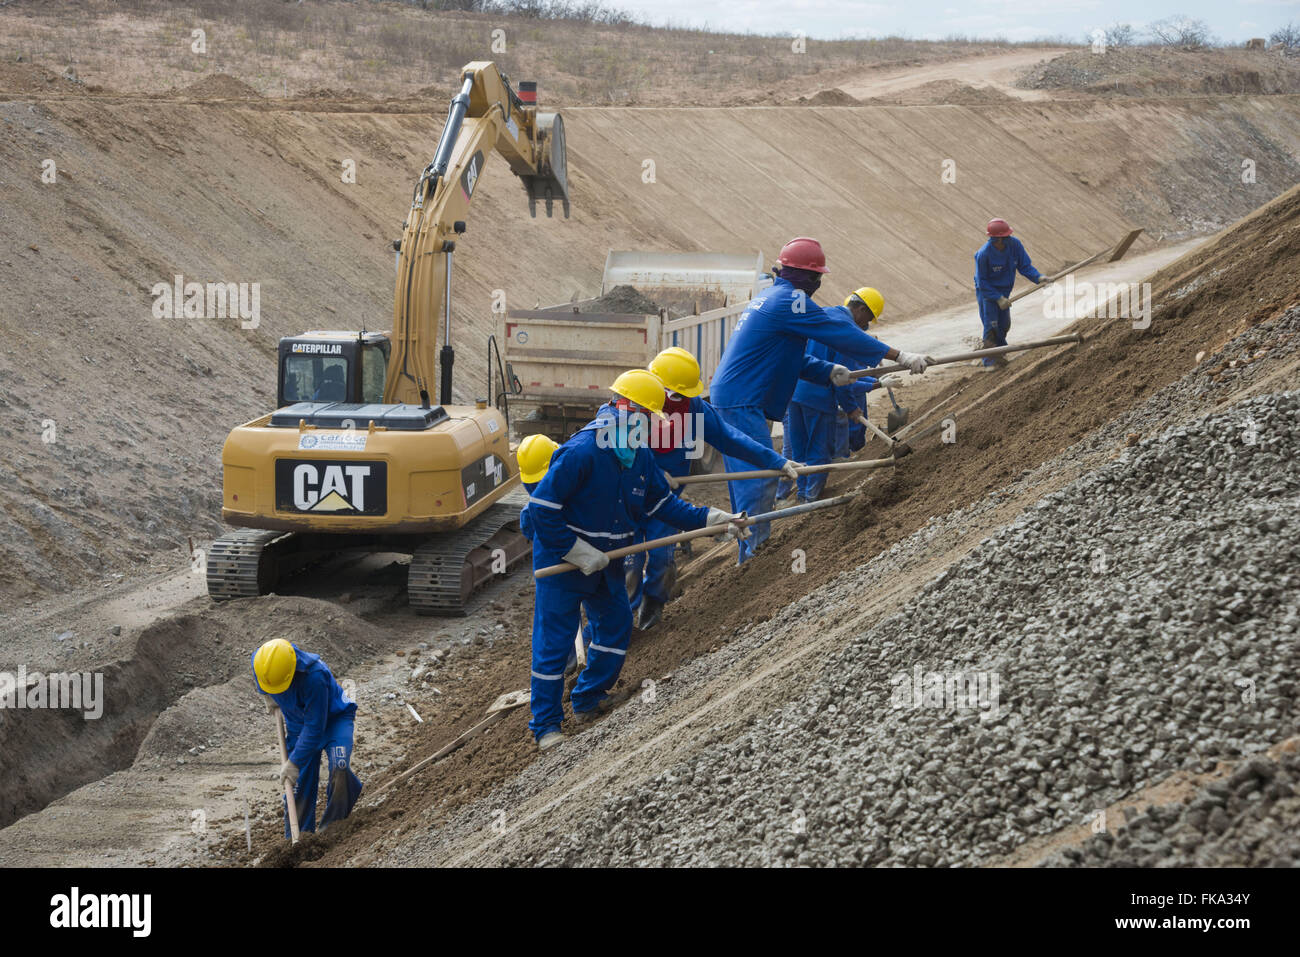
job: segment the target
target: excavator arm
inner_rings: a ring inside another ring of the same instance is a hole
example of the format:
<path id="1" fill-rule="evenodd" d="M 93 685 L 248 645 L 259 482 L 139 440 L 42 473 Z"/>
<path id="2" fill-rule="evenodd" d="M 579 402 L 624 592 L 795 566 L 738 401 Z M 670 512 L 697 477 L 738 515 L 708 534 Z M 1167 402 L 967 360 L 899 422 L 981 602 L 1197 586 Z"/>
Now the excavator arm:
<path id="1" fill-rule="evenodd" d="M 439 403 L 450 404 L 453 352 L 450 343 L 450 292 L 453 254 L 487 158 L 493 151 L 501 154 L 525 186 L 533 216 L 540 198 L 551 216 L 555 200 L 561 201 L 566 218 L 569 214 L 565 144 L 562 118 L 556 113 L 538 113 L 536 105 L 522 101 L 492 61 L 474 61 L 462 70 L 462 88 L 453 101 L 432 162 L 423 170 L 414 191 L 399 250 L 395 294 L 391 352 L 385 381 L 384 402 L 428 405 L 435 366 L 441 365 Z M 438 321 L 443 323 L 443 348 L 438 352 Z"/>

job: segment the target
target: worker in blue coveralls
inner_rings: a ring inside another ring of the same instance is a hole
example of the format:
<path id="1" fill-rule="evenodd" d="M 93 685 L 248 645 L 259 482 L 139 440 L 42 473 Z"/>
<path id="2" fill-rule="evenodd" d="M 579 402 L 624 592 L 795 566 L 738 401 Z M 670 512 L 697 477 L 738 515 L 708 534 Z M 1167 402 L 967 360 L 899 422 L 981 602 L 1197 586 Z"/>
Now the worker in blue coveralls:
<path id="1" fill-rule="evenodd" d="M 850 414 L 856 423 L 862 419 L 863 411 L 860 400 L 875 382 L 871 377 L 865 377 L 847 385 L 820 384 L 804 379 L 798 381 L 784 419 L 785 453 L 810 465 L 827 464 L 837 457 L 847 457 Z M 883 313 L 884 298 L 875 288 L 863 287 L 847 296 L 843 306 L 828 307 L 824 312 L 829 316 L 848 318 L 859 329 L 866 331 L 872 321 Z M 870 350 L 851 354 L 837 350 L 815 341 L 807 343 L 806 354 L 816 359 L 856 369 L 877 366 L 888 350 L 887 345 L 868 335 L 873 345 Z M 829 475 L 823 472 L 799 476 L 796 486 L 800 503 L 816 501 L 823 493 Z M 783 479 L 776 492 L 777 500 L 786 497 L 791 489 Z M 843 449 L 839 450 L 841 418 L 843 421 Z"/>
<path id="2" fill-rule="evenodd" d="M 799 464 L 776 452 L 770 442 L 760 443 L 725 423 L 716 410 L 700 396 L 704 390 L 699 362 L 687 349 L 673 346 L 661 351 L 648 366 L 663 382 L 667 390 L 662 417 L 651 422 L 650 444 L 659 468 L 672 477 L 690 475 L 691 461 L 702 440 L 734 460 L 756 469 L 783 471 L 792 480 L 798 477 L 796 470 Z M 650 630 L 661 620 L 664 605 L 668 602 L 674 579 L 674 545 L 670 545 L 627 557 L 627 572 L 631 608 L 639 612 L 637 624 L 641 630 Z M 674 530 L 656 518 L 651 518 L 638 536 L 638 542 L 672 535 Z"/>
<path id="3" fill-rule="evenodd" d="M 562 742 L 564 665 L 576 633 L 580 608 L 585 607 L 593 633 L 586 665 L 571 691 L 570 700 L 576 722 L 584 723 L 617 703 L 608 694 L 621 672 L 633 625 L 621 559 L 612 561 L 605 552 L 631 544 L 639 527 L 652 516 L 679 530 L 718 525 L 718 533 L 737 538 L 747 534 L 736 515 L 717 509 L 693 506 L 677 496 L 669 486 L 648 445 L 649 414 L 661 415 L 666 391 L 663 382 L 647 369 L 633 369 L 620 375 L 611 388 L 614 400 L 600 409 L 595 420 L 575 434 L 554 453 L 549 469 L 529 497 L 529 518 L 534 535 L 534 570 L 569 562 L 576 569 L 536 580 L 531 673 L 531 730 L 540 749 L 546 750 Z"/>
<path id="4" fill-rule="evenodd" d="M 987 223 L 986 232 L 988 239 L 975 255 L 976 268 L 974 282 L 982 328 L 982 349 L 1007 345 L 1007 336 L 1010 326 L 1010 296 L 1018 272 L 1038 285 L 1048 281 L 1033 265 L 1021 241 L 1012 236 L 1013 229 L 1004 219 L 994 218 Z M 1004 366 L 1007 360 L 1002 355 L 983 358 L 983 365 L 987 368 Z"/>
<path id="5" fill-rule="evenodd" d="M 768 420 L 781 421 L 800 377 L 821 384 L 848 385 L 853 379 L 847 367 L 809 356 L 804 351 L 809 338 L 848 354 L 873 354 L 880 343 L 857 328 L 847 317 L 829 315 L 811 299 L 827 270 L 822 246 L 814 239 L 801 237 L 788 242 L 781 251 L 779 273 L 773 285 L 754 298 L 740 317 L 710 384 L 711 400 L 725 422 L 760 443 L 772 444 Z M 778 480 L 755 479 L 730 482 L 732 510 L 758 514 L 772 509 Z M 748 525 L 753 534 L 739 542 L 739 561 L 744 563 L 770 534 L 769 523 Z M 914 374 L 925 372 L 927 357 L 886 347 L 885 357 L 903 364 Z M 728 471 L 741 469 L 742 463 L 725 456 Z"/>
<path id="6" fill-rule="evenodd" d="M 300 832 L 316 831 L 315 813 L 321 755 L 325 755 L 328 765 L 326 807 L 320 823 L 321 829 L 349 815 L 364 787 L 350 768 L 357 705 L 344 691 L 322 659 L 279 637 L 263 644 L 250 656 L 257 690 L 262 693 L 269 713 L 278 708 L 285 718 L 287 758 L 281 765 L 280 780 L 293 786 Z M 286 815 L 285 836 L 290 834 Z"/>
<path id="7" fill-rule="evenodd" d="M 519 444 L 516 455 L 521 483 L 530 495 L 549 469 L 551 458 L 560 445 L 546 435 L 533 434 L 524 438 Z M 520 533 L 532 542 L 534 534 L 529 507 L 526 503 L 520 511 Z M 565 675 L 572 673 L 578 665 L 577 644 L 578 639 L 577 635 L 566 662 Z M 580 627 L 584 650 L 591 640 L 591 627 L 589 622 Z"/>

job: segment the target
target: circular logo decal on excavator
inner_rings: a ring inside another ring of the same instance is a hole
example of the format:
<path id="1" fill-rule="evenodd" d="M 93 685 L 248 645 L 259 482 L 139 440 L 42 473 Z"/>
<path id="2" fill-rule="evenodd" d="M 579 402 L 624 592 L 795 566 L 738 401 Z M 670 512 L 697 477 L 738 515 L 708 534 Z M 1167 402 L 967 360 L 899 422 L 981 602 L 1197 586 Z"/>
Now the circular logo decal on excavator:
<path id="1" fill-rule="evenodd" d="M 282 511 L 328 515 L 384 515 L 387 509 L 386 462 L 352 462 L 346 461 L 281 459 L 276 461 L 276 509 Z"/>

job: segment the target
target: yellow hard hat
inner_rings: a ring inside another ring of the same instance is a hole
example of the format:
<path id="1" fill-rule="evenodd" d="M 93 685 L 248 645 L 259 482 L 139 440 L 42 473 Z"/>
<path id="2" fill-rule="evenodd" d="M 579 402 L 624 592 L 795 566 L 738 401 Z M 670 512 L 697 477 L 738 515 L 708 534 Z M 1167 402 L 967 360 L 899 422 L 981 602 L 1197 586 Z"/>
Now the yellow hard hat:
<path id="1" fill-rule="evenodd" d="M 258 685 L 264 693 L 277 694 L 284 692 L 291 684 L 296 667 L 296 653 L 290 642 L 281 637 L 268 641 L 259 647 L 254 656 L 253 666 Z"/>
<path id="2" fill-rule="evenodd" d="M 883 312 L 884 304 L 884 298 L 879 291 L 871 287 L 863 287 L 856 290 L 845 299 L 844 303 L 846 307 L 856 300 L 866 305 L 871 312 L 875 320 L 879 320 Z"/>
<path id="3" fill-rule="evenodd" d="M 654 373 L 645 369 L 632 369 L 621 374 L 610 387 L 613 392 L 654 413 L 662 418 L 662 412 L 666 396 L 664 382 Z"/>
<path id="4" fill-rule="evenodd" d="M 552 457 L 559 445 L 549 437 L 541 434 L 532 434 L 522 439 L 516 454 L 521 480 L 529 484 L 540 482 L 547 472 Z"/>
<path id="5" fill-rule="evenodd" d="M 700 395 L 704 388 L 700 378 L 700 368 L 698 360 L 687 350 L 680 347 L 675 346 L 662 350 L 650 363 L 649 370 L 660 378 L 669 390 L 682 396 L 693 397 Z"/>

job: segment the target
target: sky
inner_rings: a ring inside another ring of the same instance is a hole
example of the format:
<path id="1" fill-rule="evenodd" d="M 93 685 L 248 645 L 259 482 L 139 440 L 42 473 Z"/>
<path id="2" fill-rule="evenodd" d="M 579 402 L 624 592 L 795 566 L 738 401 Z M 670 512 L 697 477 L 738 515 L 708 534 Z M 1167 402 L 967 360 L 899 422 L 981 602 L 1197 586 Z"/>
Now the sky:
<path id="1" fill-rule="evenodd" d="M 896 36 L 937 40 L 953 34 L 1020 41 L 1059 36 L 1082 42 L 1094 29 L 1125 21 L 1140 29 L 1149 23 L 1180 13 L 1206 22 L 1217 39 L 1233 43 L 1268 34 L 1290 20 L 1300 24 L 1300 0 L 1237 0 L 1225 3 L 1208 0 L 1030 0 L 1015 3 L 1010 0 L 914 0 L 886 3 L 865 0 L 604 0 L 610 6 L 619 8 L 650 24 L 704 27 L 724 32 L 794 35 L 798 32 L 815 39 Z"/>

